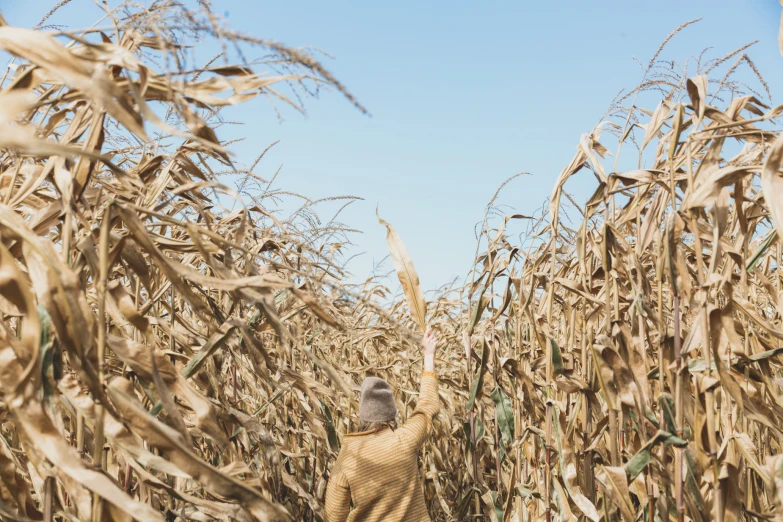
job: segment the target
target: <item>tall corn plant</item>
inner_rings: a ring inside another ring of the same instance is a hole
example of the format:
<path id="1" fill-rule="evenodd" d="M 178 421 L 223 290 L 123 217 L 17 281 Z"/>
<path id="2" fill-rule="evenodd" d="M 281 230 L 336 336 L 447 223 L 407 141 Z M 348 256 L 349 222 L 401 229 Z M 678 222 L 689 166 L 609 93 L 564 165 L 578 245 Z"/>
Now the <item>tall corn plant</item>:
<path id="1" fill-rule="evenodd" d="M 767 86 L 744 51 L 746 46 L 717 60 L 694 58 L 690 68 L 652 58 L 639 87 L 618 97 L 601 123 L 579 141 L 575 155 L 561 172 L 539 225 L 532 225 L 525 244 L 513 244 L 503 230 L 511 215 L 496 229 L 487 231 L 475 281 L 467 290 L 472 304 L 463 321 L 476 341 L 465 349 L 475 365 L 467 404 L 464 455 L 468 471 L 461 489 L 460 517 L 480 512 L 496 520 L 728 520 L 781 516 L 777 485 L 780 476 L 781 401 L 779 395 L 781 324 L 778 228 L 781 222 L 779 185 L 782 146 L 773 122 L 783 107 L 770 108 L 750 86 L 735 79 L 739 67 L 747 67 L 763 90 Z M 598 184 L 585 205 L 578 205 L 565 189 L 568 181 L 581 171 L 591 171 Z M 618 144 L 614 159 L 603 143 L 602 134 Z M 661 99 L 653 111 L 640 108 L 639 100 Z M 632 170 L 618 171 L 622 164 L 637 165 Z"/>
<path id="2" fill-rule="evenodd" d="M 333 222 L 313 227 L 314 209 L 302 209 L 285 222 L 275 217 L 259 192 L 255 205 L 244 205 L 234 190 L 220 182 L 220 171 L 257 179 L 257 174 L 237 169 L 216 133 L 222 107 L 263 96 L 299 107 L 286 92 L 309 92 L 321 85 L 336 88 L 363 110 L 319 63 L 304 52 L 225 30 L 206 1 L 194 12 L 175 2 L 159 1 L 143 9 L 129 2 L 107 11 L 100 24 L 84 31 L 48 32 L 0 24 L 0 48 L 15 57 L 0 91 L 0 229 L 2 340 L 0 344 L 0 518 L 106 520 L 229 519 L 276 521 L 322 516 L 315 486 L 323 487 L 325 466 L 339 445 L 331 412 L 342 400 L 351 405 L 353 381 L 317 355 L 335 347 L 318 339 L 319 331 L 344 330 L 342 307 L 358 322 L 378 320 L 379 313 L 368 304 L 362 317 L 354 318 L 356 295 L 340 286 L 339 227 Z M 194 38 L 211 38 L 228 46 L 251 46 L 267 54 L 255 64 L 209 64 L 196 70 L 184 69 L 186 44 Z M 240 204 L 235 211 L 220 206 L 233 198 Z"/>
<path id="3" fill-rule="evenodd" d="M 205 1 L 194 11 L 164 0 L 144 10 L 122 3 L 91 30 L 53 33 L 0 26 L 0 47 L 17 57 L 0 91 L 0 336 L 0 517 L 14 520 L 59 519 L 320 520 L 326 481 L 343 434 L 353 429 L 357 384 L 368 374 L 383 376 L 395 387 L 403 420 L 415 408 L 417 332 L 426 322 L 441 336 L 441 412 L 421 462 L 432 519 L 544 520 L 728 520 L 779 517 L 780 447 L 780 276 L 778 171 L 782 155 L 772 109 L 734 75 L 739 68 L 756 69 L 742 48 L 718 60 L 695 59 L 690 69 L 652 58 L 639 87 L 618 96 L 600 125 L 583 137 L 558 178 L 548 205 L 534 216 L 498 216 L 493 200 L 488 207 L 469 285 L 437 291 L 426 300 L 401 240 L 388 225 L 388 236 L 406 296 L 398 299 L 375 277 L 360 285 L 346 285 L 340 252 L 351 231 L 335 220 L 321 221 L 314 200 L 284 218 L 273 203 L 286 195 L 253 170 L 237 168 L 220 139 L 221 108 L 261 95 L 292 104 L 296 94 L 327 84 L 353 99 L 309 54 L 225 29 Z M 225 49 L 253 45 L 269 54 L 260 63 L 227 65 L 218 58 L 195 70 L 187 70 L 186 42 L 193 37 L 215 38 Z M 595 192 L 580 205 L 565 189 L 581 171 L 596 176 Z M 529 224 L 519 244 L 506 231 L 513 219 Z M 229 175 L 240 180 L 233 188 L 222 182 Z M 258 67 L 286 73 L 256 74 Z"/>

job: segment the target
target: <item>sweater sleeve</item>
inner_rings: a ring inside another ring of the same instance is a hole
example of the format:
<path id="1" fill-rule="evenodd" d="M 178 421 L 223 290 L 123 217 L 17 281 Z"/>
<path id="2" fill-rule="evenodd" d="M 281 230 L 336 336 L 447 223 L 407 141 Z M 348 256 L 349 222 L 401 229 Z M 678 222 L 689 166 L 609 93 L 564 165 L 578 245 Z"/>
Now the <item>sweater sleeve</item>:
<path id="1" fill-rule="evenodd" d="M 423 372 L 421 378 L 421 388 L 418 403 L 413 413 L 404 425 L 399 429 L 400 439 L 414 449 L 418 451 L 426 440 L 432 428 L 432 419 L 440 411 L 440 402 L 438 394 L 438 379 L 434 372 Z"/>
<path id="2" fill-rule="evenodd" d="M 342 469 L 342 460 L 339 456 L 328 483 L 325 501 L 325 508 L 326 522 L 345 522 L 348 517 L 351 505 L 351 494 L 349 484 L 346 476 Z"/>

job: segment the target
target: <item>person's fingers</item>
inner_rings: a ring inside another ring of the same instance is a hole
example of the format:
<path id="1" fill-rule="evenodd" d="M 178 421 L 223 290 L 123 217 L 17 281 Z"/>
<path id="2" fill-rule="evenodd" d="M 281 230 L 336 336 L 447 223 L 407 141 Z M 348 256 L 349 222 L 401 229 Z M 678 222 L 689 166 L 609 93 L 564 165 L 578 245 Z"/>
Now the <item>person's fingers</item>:
<path id="1" fill-rule="evenodd" d="M 428 353 L 436 350 L 437 343 L 437 339 L 430 326 L 428 326 L 422 338 L 422 346 Z"/>

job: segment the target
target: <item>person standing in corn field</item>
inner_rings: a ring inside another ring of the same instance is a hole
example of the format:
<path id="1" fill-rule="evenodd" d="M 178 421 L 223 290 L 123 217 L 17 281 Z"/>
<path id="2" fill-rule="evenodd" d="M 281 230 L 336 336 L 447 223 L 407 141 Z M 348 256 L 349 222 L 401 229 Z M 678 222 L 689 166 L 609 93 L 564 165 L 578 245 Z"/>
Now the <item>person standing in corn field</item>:
<path id="1" fill-rule="evenodd" d="M 357 433 L 347 434 L 329 481 L 326 494 L 326 522 L 429 522 L 418 465 L 419 453 L 432 428 L 432 419 L 439 412 L 438 381 L 435 371 L 435 356 L 437 340 L 429 328 L 421 341 L 424 359 L 420 393 L 417 406 L 405 424 L 398 429 L 396 423 L 397 411 L 392 388 L 385 380 L 371 376 L 362 383 L 359 413 L 359 429 Z"/>

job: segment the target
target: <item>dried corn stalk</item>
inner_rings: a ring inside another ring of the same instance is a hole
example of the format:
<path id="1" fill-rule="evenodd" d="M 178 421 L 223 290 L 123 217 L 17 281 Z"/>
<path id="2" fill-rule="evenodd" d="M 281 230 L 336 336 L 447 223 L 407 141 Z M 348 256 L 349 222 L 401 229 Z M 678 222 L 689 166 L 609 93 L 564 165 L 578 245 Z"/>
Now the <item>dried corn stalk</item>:
<path id="1" fill-rule="evenodd" d="M 196 13 L 174 3 L 159 2 L 144 11 L 125 3 L 107 14 L 115 28 L 57 35 L 0 25 L 0 47 L 18 57 L 17 66 L 0 86 L 0 307 L 0 519 L 159 520 L 319 520 L 326 480 L 343 434 L 353 428 L 357 385 L 366 374 L 379 374 L 396 386 L 403 418 L 414 408 L 418 357 L 413 331 L 427 321 L 443 339 L 441 396 L 444 406 L 422 460 L 426 493 L 433 520 L 464 519 L 472 514 L 499 521 L 566 520 L 695 520 L 783 519 L 780 398 L 781 312 L 779 168 L 783 146 L 770 123 L 778 115 L 732 76 L 739 66 L 753 64 L 741 49 L 685 75 L 654 57 L 639 88 L 617 97 L 603 124 L 582 139 L 557 181 L 551 199 L 518 245 L 504 232 L 510 215 L 494 230 L 487 219 L 471 285 L 430 298 L 428 309 L 412 274 L 408 294 L 387 304 L 390 291 L 373 278 L 360 287 L 345 285 L 340 255 L 345 226 L 321 222 L 311 201 L 288 219 L 279 219 L 269 203 L 279 196 L 253 172 L 236 170 L 218 137 L 221 107 L 261 95 L 289 102 L 282 85 L 329 84 L 351 97 L 310 55 L 227 31 L 203 2 Z M 247 65 L 210 65 L 193 72 L 153 64 L 184 64 L 183 43 L 194 34 L 266 49 L 271 67 L 285 65 L 286 76 L 260 75 Z M 598 183 L 586 206 L 577 206 L 566 190 L 568 179 L 590 169 Z M 244 176 L 235 190 L 222 183 L 221 171 Z M 636 145 L 635 169 L 616 168 Z M 608 165 L 607 138 L 618 142 L 613 168 Z M 659 102 L 652 112 L 638 107 L 649 99 Z M 237 201 L 238 210 L 223 209 L 226 200 Z"/>

